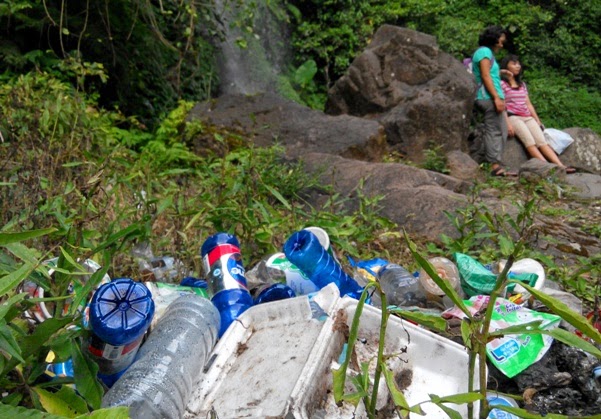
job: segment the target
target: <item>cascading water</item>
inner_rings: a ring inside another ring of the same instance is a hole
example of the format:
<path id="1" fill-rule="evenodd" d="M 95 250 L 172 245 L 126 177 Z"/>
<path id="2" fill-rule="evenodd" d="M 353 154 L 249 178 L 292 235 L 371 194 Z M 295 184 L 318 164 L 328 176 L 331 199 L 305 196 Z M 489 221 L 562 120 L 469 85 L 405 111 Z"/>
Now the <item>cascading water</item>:
<path id="1" fill-rule="evenodd" d="M 252 94 L 263 92 L 275 92 L 279 83 L 279 77 L 289 55 L 286 47 L 287 31 L 282 19 L 277 19 L 273 12 L 274 8 L 280 6 L 273 2 L 269 2 L 270 8 L 263 1 L 250 5 L 243 1 L 215 0 L 215 11 L 221 23 L 222 38 L 215 44 L 219 52 L 217 62 L 219 68 L 220 88 L 221 94 L 229 93 Z M 252 30 L 242 30 L 243 22 L 251 22 Z"/>

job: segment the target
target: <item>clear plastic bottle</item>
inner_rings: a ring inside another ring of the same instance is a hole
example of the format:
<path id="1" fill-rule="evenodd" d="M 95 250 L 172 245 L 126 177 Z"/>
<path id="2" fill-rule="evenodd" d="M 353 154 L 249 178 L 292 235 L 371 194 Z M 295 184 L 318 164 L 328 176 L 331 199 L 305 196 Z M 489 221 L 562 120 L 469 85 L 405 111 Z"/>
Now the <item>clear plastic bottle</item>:
<path id="1" fill-rule="evenodd" d="M 294 233 L 290 236 L 284 245 L 284 252 L 288 260 L 289 260 L 308 276 L 311 281 L 320 289 L 333 282 L 338 286 L 341 295 L 349 295 L 356 298 L 360 296 L 362 289 L 357 282 L 343 271 L 341 266 L 331 254 L 327 252 L 318 239 L 313 233 L 307 230 L 302 230 Z"/>
<path id="2" fill-rule="evenodd" d="M 403 306 L 421 306 L 425 305 L 426 299 L 425 295 L 420 286 L 419 280 L 404 268 L 397 264 L 390 263 L 383 267 L 378 273 L 378 280 L 387 298 L 388 305 Z"/>
<path id="3" fill-rule="evenodd" d="M 219 232 L 208 238 L 201 247 L 201 254 L 212 301 L 221 314 L 221 327 L 219 333 L 220 338 L 232 322 L 246 310 L 253 305 L 253 300 L 248 290 L 245 275 L 245 271 L 242 261 L 239 242 L 235 236 L 227 233 Z"/>
<path id="4" fill-rule="evenodd" d="M 128 278 L 119 278 L 101 286 L 93 296 L 90 306 L 90 324 L 92 332 L 85 348 L 99 367 L 98 376 L 109 388 L 133 362 L 142 340 L 154 316 L 155 307 L 151 293 L 142 283 L 136 282 Z"/>
<path id="5" fill-rule="evenodd" d="M 130 407 L 130 418 L 179 418 L 183 416 L 189 397 L 216 342 L 220 323 L 220 314 L 216 308 L 209 300 L 194 294 L 187 294 L 176 299 L 169 307 L 139 351 L 137 360 L 123 375 L 105 395 L 101 407 L 124 406 Z"/>

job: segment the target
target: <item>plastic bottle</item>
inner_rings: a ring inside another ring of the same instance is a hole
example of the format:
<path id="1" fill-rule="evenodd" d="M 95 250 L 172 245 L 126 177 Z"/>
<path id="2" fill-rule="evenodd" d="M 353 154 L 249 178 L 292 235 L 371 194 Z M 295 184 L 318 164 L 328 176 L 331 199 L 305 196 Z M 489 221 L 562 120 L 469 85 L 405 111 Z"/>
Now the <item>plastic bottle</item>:
<path id="1" fill-rule="evenodd" d="M 246 272 L 245 276 L 252 295 L 254 289 L 260 288 L 262 289 L 270 284 L 281 283 L 288 285 L 294 291 L 295 295 L 307 295 L 319 290 L 315 284 L 296 266 L 286 258 L 284 253 L 278 252 L 262 260 L 258 263 L 250 270 Z"/>
<path id="2" fill-rule="evenodd" d="M 254 305 L 290 298 L 296 297 L 294 290 L 286 284 L 278 283 L 272 284 L 266 284 L 265 286 L 258 288 L 255 292 Z"/>
<path id="3" fill-rule="evenodd" d="M 343 271 L 339 263 L 327 252 L 313 233 L 307 230 L 302 230 L 294 233 L 290 236 L 284 245 L 284 252 L 288 260 L 289 260 L 308 276 L 311 281 L 320 289 L 333 282 L 338 286 L 341 295 L 349 295 L 357 298 L 360 296 L 362 289 L 357 282 Z"/>
<path id="4" fill-rule="evenodd" d="M 211 300 L 221 314 L 221 327 L 219 333 L 220 338 L 232 322 L 246 310 L 254 304 L 248 289 L 238 241 L 235 236 L 227 233 L 220 232 L 208 238 L 201 247 L 201 254 L 209 288 L 209 292 L 212 297 Z"/>
<path id="5" fill-rule="evenodd" d="M 383 267 L 378 273 L 378 280 L 387 298 L 388 305 L 405 306 L 413 306 L 424 305 L 426 300 L 425 295 L 419 284 L 419 280 L 401 266 L 397 264 L 390 263 Z"/>
<path id="6" fill-rule="evenodd" d="M 436 257 L 429 259 L 429 262 L 442 280 L 448 283 L 449 286 L 459 293 L 461 288 L 460 284 L 459 273 L 454 263 L 448 259 L 443 257 Z M 442 301 L 445 294 L 442 290 L 432 279 L 422 267 L 419 272 L 419 281 L 422 289 L 429 300 L 436 301 Z"/>
<path id="7" fill-rule="evenodd" d="M 99 367 L 98 376 L 109 388 L 133 362 L 145 333 L 149 326 L 154 315 L 155 307 L 151 293 L 142 283 L 136 282 L 128 278 L 119 278 L 100 287 L 93 296 L 90 306 L 90 324 L 92 332 L 86 348 Z"/>
<path id="8" fill-rule="evenodd" d="M 183 415 L 191 393 L 216 342 L 220 323 L 220 314 L 216 308 L 209 300 L 194 294 L 187 294 L 176 299 L 169 307 L 140 350 L 136 361 L 104 396 L 101 407 L 130 406 L 129 418 L 179 418 Z"/>

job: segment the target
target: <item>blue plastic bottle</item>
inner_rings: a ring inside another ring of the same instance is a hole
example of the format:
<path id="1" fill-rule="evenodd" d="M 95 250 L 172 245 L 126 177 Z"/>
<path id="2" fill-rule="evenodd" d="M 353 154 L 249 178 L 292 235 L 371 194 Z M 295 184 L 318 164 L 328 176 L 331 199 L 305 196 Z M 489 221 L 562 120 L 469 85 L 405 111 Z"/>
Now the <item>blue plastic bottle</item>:
<path id="1" fill-rule="evenodd" d="M 355 298 L 359 298 L 362 289 L 357 282 L 343 271 L 340 265 L 324 248 L 314 234 L 306 230 L 302 230 L 296 232 L 291 235 L 284 245 L 284 252 L 288 260 L 295 265 L 320 289 L 333 282 L 338 286 L 341 295 L 349 295 Z"/>
<path id="2" fill-rule="evenodd" d="M 290 298 L 297 297 L 293 289 L 287 285 L 282 283 L 273 283 L 262 288 L 258 290 L 255 298 L 254 299 L 254 305 Z"/>
<path id="3" fill-rule="evenodd" d="M 149 326 L 153 317 L 155 308 L 151 293 L 145 285 L 127 278 L 119 278 L 101 286 L 95 293 L 90 304 L 90 324 L 92 332 L 86 349 L 99 366 L 98 376 L 109 388 L 118 379 L 133 362 L 145 333 Z"/>
<path id="4" fill-rule="evenodd" d="M 201 254 L 209 288 L 209 292 L 212 297 L 211 300 L 220 313 L 221 317 L 219 336 L 220 338 L 232 322 L 246 310 L 253 305 L 253 300 L 248 290 L 245 275 L 245 271 L 242 261 L 239 242 L 235 236 L 221 231 L 209 237 L 201 247 Z"/>

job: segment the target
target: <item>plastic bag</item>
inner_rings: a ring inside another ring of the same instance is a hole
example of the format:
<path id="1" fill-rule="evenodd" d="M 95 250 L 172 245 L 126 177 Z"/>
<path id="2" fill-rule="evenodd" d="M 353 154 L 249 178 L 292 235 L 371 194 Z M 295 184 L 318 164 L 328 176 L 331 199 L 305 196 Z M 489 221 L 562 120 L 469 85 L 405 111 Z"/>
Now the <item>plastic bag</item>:
<path id="1" fill-rule="evenodd" d="M 547 142 L 553 149 L 558 155 L 562 153 L 570 145 L 575 141 L 568 133 L 557 129 L 549 128 L 545 128 L 544 133 L 545 138 Z"/>

